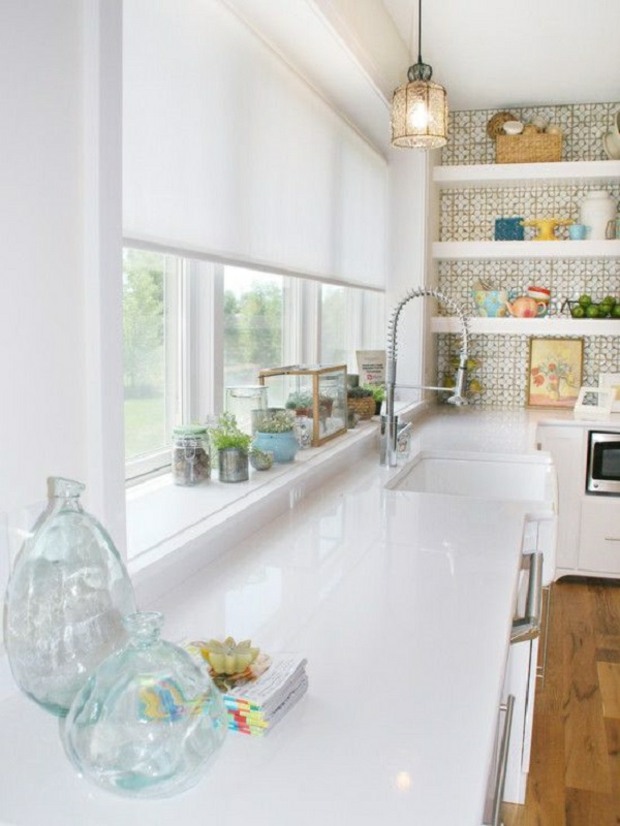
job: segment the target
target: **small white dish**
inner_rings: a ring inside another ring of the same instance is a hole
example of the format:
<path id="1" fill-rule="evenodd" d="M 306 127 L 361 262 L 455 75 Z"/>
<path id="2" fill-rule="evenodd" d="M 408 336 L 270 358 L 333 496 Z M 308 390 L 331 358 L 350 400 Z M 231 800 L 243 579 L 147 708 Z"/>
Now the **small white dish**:
<path id="1" fill-rule="evenodd" d="M 518 121 L 506 121 L 502 127 L 504 132 L 508 135 L 518 135 L 522 133 L 524 127 L 522 122 Z"/>

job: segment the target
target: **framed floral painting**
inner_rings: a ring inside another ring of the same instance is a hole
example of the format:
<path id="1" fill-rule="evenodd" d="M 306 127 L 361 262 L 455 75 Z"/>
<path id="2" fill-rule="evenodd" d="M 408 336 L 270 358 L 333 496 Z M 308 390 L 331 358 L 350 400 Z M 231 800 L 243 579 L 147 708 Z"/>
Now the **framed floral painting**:
<path id="1" fill-rule="evenodd" d="M 527 403 L 528 407 L 547 408 L 573 408 L 578 397 L 582 382 L 583 356 L 583 339 L 574 339 L 534 338 L 530 339 L 527 392 Z"/>

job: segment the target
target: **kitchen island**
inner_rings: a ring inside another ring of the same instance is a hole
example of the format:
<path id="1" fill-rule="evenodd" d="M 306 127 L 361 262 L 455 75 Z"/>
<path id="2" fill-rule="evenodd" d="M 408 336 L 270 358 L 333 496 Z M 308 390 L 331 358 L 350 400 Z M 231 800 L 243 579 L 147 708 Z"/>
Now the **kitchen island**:
<path id="1" fill-rule="evenodd" d="M 64 756 L 58 733 L 58 722 L 19 694 L 0 702 L 3 750 L 0 755 L 0 822 L 14 826 L 123 826 L 143 821 L 155 826 L 178 824 L 336 826 L 344 823 L 449 826 L 480 826 L 492 760 L 521 561 L 525 503 L 385 489 L 392 472 L 378 466 L 377 452 L 370 450 L 354 466 L 324 481 L 319 489 L 153 604 L 167 616 L 163 636 L 173 640 L 231 636 L 251 639 L 266 652 L 295 651 L 308 657 L 309 692 L 265 738 L 230 733 L 219 756 L 196 788 L 169 800 L 144 802 L 112 797 L 78 777 Z M 427 429 L 430 448 L 442 428 Z M 419 428 L 414 443 L 424 438 L 424 428 Z"/>

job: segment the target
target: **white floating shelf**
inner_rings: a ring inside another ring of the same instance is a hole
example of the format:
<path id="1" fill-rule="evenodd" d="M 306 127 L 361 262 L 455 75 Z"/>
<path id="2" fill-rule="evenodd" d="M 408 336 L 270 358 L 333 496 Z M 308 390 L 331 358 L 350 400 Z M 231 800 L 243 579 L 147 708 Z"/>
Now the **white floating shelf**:
<path id="1" fill-rule="evenodd" d="M 620 161 L 611 160 L 566 162 L 517 164 L 499 164 L 436 166 L 433 171 L 433 178 L 440 188 L 445 189 L 478 187 L 514 187 L 526 184 L 535 184 L 541 186 L 583 184 L 602 184 L 606 181 L 620 178 Z"/>
<path id="2" fill-rule="evenodd" d="M 494 259 L 534 259 L 563 258 L 574 259 L 612 257 L 620 257 L 620 240 L 570 241 L 559 240 L 555 241 L 458 241 L 434 242 L 432 246 L 433 258 L 437 260 Z"/>
<path id="3" fill-rule="evenodd" d="M 577 336 L 615 336 L 620 335 L 620 319 L 580 319 L 549 317 L 543 318 L 502 318 L 468 317 L 468 327 L 471 334 L 485 334 L 554 336 L 558 335 Z M 435 316 L 431 321 L 431 331 L 435 333 L 461 333 L 461 321 L 456 317 Z"/>

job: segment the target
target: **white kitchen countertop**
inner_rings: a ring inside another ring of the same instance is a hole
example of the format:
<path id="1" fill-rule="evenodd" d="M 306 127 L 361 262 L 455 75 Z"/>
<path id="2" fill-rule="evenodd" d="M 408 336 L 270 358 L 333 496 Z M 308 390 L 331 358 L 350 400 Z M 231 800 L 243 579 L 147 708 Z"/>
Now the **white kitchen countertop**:
<path id="1" fill-rule="evenodd" d="M 163 636 L 172 639 L 230 636 L 250 638 L 268 652 L 299 651 L 308 657 L 309 692 L 269 735 L 261 739 L 230 733 L 219 756 L 197 788 L 175 798 L 148 803 L 111 796 L 78 777 L 64 756 L 58 735 L 58 721 L 18 694 L 0 702 L 0 821 L 13 826 L 123 826 L 143 821 L 155 826 L 213 823 L 223 826 L 340 826 L 344 823 L 449 826 L 480 826 L 520 563 L 524 505 L 383 489 L 390 474 L 372 451 L 347 472 L 327 480 L 317 491 L 157 602 L 167 618 Z M 486 417 L 441 414 L 416 427 L 415 447 L 472 450 L 502 443 L 502 452 L 528 452 L 532 449 L 530 416 Z"/>

